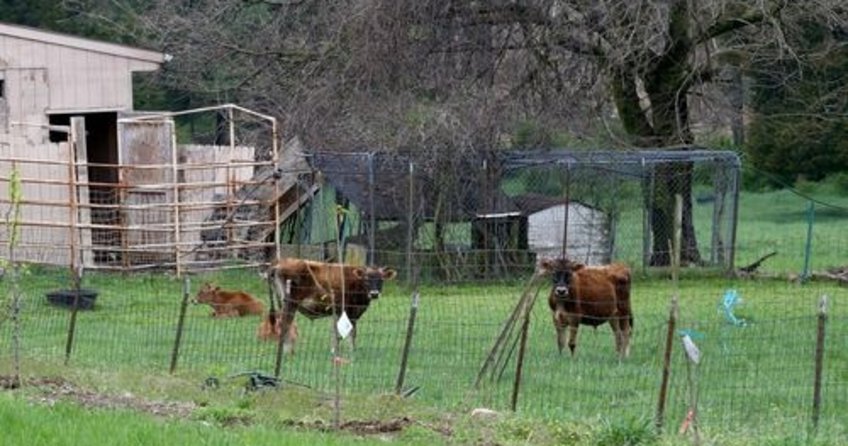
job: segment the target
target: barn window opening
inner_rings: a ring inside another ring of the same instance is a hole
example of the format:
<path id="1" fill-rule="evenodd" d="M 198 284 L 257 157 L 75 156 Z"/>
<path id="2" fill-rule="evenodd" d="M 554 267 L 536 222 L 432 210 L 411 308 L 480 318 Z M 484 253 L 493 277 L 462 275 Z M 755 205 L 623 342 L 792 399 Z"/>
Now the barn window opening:
<path id="1" fill-rule="evenodd" d="M 70 126 L 70 115 L 49 115 L 49 124 L 52 126 Z M 54 143 L 59 143 L 68 141 L 69 136 L 66 132 L 50 130 L 49 133 L 49 142 Z"/>

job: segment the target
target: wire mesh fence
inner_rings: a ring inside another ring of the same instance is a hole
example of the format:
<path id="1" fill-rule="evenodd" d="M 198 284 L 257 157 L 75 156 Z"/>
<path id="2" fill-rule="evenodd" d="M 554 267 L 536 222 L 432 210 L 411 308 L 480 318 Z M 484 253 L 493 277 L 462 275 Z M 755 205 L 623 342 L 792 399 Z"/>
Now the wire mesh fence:
<path id="1" fill-rule="evenodd" d="M 278 344 L 256 336 L 276 302 L 263 275 L 275 256 L 264 253 L 261 261 L 234 254 L 246 238 L 226 235 L 237 229 L 238 201 L 255 199 L 232 188 L 223 202 L 233 204 L 225 214 L 197 199 L 179 203 L 180 213 L 197 212 L 192 221 L 202 221 L 196 241 L 171 233 L 184 242 L 152 271 L 123 268 L 85 268 L 80 286 L 98 293 L 93 310 L 78 310 L 72 331 L 70 310 L 46 299 L 49 292 L 73 289 L 75 268 L 30 265 L 19 281 L 24 296 L 21 322 L 23 352 L 34 360 L 69 360 L 73 365 L 175 371 L 199 379 L 251 370 L 279 370 L 286 382 L 328 392 L 340 387 L 344 394 L 395 392 L 403 373 L 401 391 L 436 407 L 455 408 L 483 405 L 506 410 L 516 398 L 518 411 L 553 419 L 577 419 L 589 416 L 654 418 L 658 403 L 668 322 L 669 299 L 676 291 L 670 283 L 635 274 L 631 298 L 635 321 L 631 357 L 619 360 L 609 326 L 581 327 L 575 356 L 558 353 L 548 300 L 549 281 L 541 287 L 530 315 L 519 392 L 515 393 L 520 339 L 514 330 L 493 369 L 475 386 L 482 365 L 528 284 L 538 257 L 563 253 L 590 264 L 624 261 L 636 272 L 663 265 L 668 248 L 655 240 L 668 232 L 665 201 L 671 192 L 689 191 L 691 241 L 688 264 L 727 271 L 734 266 L 734 257 L 755 259 L 772 249 L 782 251 L 766 271 L 804 271 L 804 265 L 838 265 L 837 256 L 824 260 L 830 249 L 842 243 L 834 233 L 817 239 L 818 222 L 843 218 L 837 207 L 810 220 L 805 200 L 772 204 L 798 218 L 789 225 L 775 220 L 772 227 L 763 226 L 767 213 L 752 226 L 737 225 L 737 158 L 692 150 L 684 160 L 663 152 L 621 155 L 524 153 L 495 160 L 462 160 L 447 166 L 395 154 L 306 154 L 306 164 L 277 164 L 272 182 L 285 178 L 288 184 L 278 197 L 280 232 L 249 238 L 263 248 L 268 242 L 284 256 L 393 267 L 401 272 L 358 320 L 355 348 L 349 339 L 335 345 L 333 317 L 311 319 L 297 314 L 298 337 L 293 351 L 277 363 Z M 681 282 L 679 330 L 687 330 L 702 351 L 702 363 L 693 366 L 684 358 L 676 330 L 665 424 L 673 429 L 683 423 L 697 394 L 697 415 L 703 429 L 761 427 L 774 421 L 809 423 L 813 398 L 818 298 L 831 293 L 823 367 L 821 414 L 823 422 L 834 422 L 848 399 L 848 378 L 842 365 L 848 338 L 844 290 L 818 282 L 744 281 L 714 278 Z M 209 305 L 188 304 L 182 317 L 184 276 L 190 276 L 189 298 L 206 282 L 255 296 L 265 305 L 261 315 L 215 319 Z M 221 256 L 190 273 L 173 274 L 173 257 L 213 243 Z M 0 359 L 10 359 L 12 329 L 7 320 L 0 320 Z M 92 253 L 91 261 L 100 266 L 122 266 L 127 252 L 116 245 L 117 258 Z M 721 300 L 730 286 L 744 299 L 733 319 Z M 421 295 L 410 343 L 406 337 L 414 291 Z M 53 244 L 53 238 L 29 232 L 35 247 Z M 119 200 L 92 190 L 87 195 L 95 203 Z M 11 283 L 5 278 L 0 287 L 7 297 Z M 77 234 L 97 227 L 80 225 Z"/>
<path id="2" fill-rule="evenodd" d="M 828 312 L 822 378 L 821 423 L 838 423 L 848 396 L 844 366 L 848 336 L 844 291 L 826 285 L 712 281 L 702 284 L 681 284 L 680 316 L 676 323 L 665 422 L 670 430 L 683 423 L 691 405 L 692 392 L 697 392 L 697 416 L 702 430 L 757 429 L 777 422 L 809 425 L 812 416 L 818 301 L 822 293 L 832 293 Z M 652 419 L 657 409 L 672 286 L 664 282 L 640 282 L 637 278 L 633 287 L 634 328 L 630 358 L 618 359 L 610 328 L 581 326 L 575 355 L 558 352 L 548 302 L 549 282 L 544 282 L 530 318 L 517 410 L 554 421 L 592 417 Z M 431 406 L 453 409 L 483 406 L 509 410 L 515 384 L 518 348 L 510 342 L 499 364 L 474 388 L 474 382 L 499 332 L 527 283 L 420 286 L 420 301 L 402 391 Z M 138 369 L 168 372 L 176 344 L 183 281 L 155 274 L 126 276 L 93 272 L 86 275 L 82 287 L 98 291 L 94 310 L 79 310 L 69 359 L 72 366 Z M 412 296 L 406 287 L 390 284 L 358 322 L 355 349 L 348 338 L 334 350 L 332 317 L 313 320 L 297 315 L 298 333 L 294 354 L 284 354 L 280 376 L 288 383 L 330 393 L 339 385 L 343 395 L 396 392 Z M 264 316 L 214 318 L 208 305 L 187 305 L 175 371 L 196 380 L 254 370 L 270 373 L 275 369 L 277 343 L 259 340 L 256 332 Z M 66 271 L 38 267 L 25 276 L 21 324 L 24 357 L 38 361 L 60 361 L 66 358 L 71 310 L 49 302 L 45 294 L 70 280 Z M 245 289 L 268 305 L 267 283 L 254 272 L 231 271 L 192 276 L 191 296 L 207 279 L 227 288 Z M 720 305 L 727 286 L 735 286 L 744 300 L 735 314 L 744 324 L 732 322 Z M 690 334 L 702 353 L 699 365 L 688 364 L 679 340 L 682 331 Z M 11 327 L 7 321 L 0 328 L 0 359 L 10 361 Z"/>

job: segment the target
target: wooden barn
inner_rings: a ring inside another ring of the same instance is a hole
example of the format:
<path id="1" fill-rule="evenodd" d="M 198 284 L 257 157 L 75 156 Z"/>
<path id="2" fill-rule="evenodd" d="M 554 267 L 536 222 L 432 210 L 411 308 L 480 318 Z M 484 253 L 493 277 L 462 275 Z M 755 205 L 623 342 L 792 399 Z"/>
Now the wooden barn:
<path id="1" fill-rule="evenodd" d="M 230 104 L 176 112 L 137 111 L 133 109 L 133 74 L 158 70 L 169 58 L 162 53 L 25 27 L 0 23 L 0 215 L 6 216 L 13 203 L 9 193 L 14 180 L 20 196 L 15 256 L 19 260 L 51 264 L 111 268 L 180 268 L 197 260 L 200 247 L 218 251 L 228 258 L 240 257 L 247 250 L 268 250 L 273 244 L 275 177 L 278 181 L 276 119 Z M 215 141 L 177 140 L 177 128 L 187 116 L 206 113 L 205 121 L 218 125 Z M 0 225 L 0 247 L 5 253 L 11 239 L 6 225 Z M 240 122 L 252 132 L 241 138 Z"/>
<path id="2" fill-rule="evenodd" d="M 167 57 L 161 53 L 20 26 L 0 23 L 0 201 L 0 213 L 4 214 L 9 205 L 9 178 L 13 165 L 19 173 L 24 201 L 20 207 L 21 237 L 16 251 L 19 258 L 31 261 L 65 264 L 69 262 L 70 251 L 68 221 L 78 220 L 90 222 L 90 214 L 69 216 L 68 202 L 76 201 L 88 202 L 89 196 L 72 196 L 70 163 L 73 155 L 69 142 L 71 117 L 84 117 L 85 144 L 88 162 L 116 164 L 118 153 L 118 116 L 133 110 L 132 73 L 157 70 Z M 116 182 L 114 169 L 91 168 L 82 170 L 82 175 L 94 182 Z M 82 237 L 90 240 L 71 240 L 76 243 L 90 244 L 91 231 L 86 231 Z M 0 238 L 4 244 L 9 240 L 5 230 L 0 230 Z"/>

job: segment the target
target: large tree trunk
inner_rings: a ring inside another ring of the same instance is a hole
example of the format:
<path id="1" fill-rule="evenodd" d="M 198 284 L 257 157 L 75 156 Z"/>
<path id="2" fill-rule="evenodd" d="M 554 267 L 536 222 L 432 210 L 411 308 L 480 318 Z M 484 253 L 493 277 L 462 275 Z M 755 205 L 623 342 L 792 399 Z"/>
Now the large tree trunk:
<path id="1" fill-rule="evenodd" d="M 653 148 L 675 146 L 685 150 L 694 140 L 690 130 L 686 87 L 691 70 L 688 60 L 691 43 L 687 37 L 688 27 L 686 22 L 688 11 L 685 0 L 674 3 L 669 22 L 670 45 L 660 58 L 640 70 L 628 66 L 618 67 L 612 71 L 612 90 L 614 101 L 625 129 L 633 137 L 632 142 L 637 146 Z M 656 166 L 653 190 L 647 192 L 653 241 L 650 262 L 651 266 L 667 266 L 671 264 L 670 249 L 674 231 L 674 221 L 675 195 L 680 194 L 683 200 L 683 213 L 681 243 L 681 264 L 701 263 L 692 216 L 692 183 L 693 163 L 667 162 Z M 641 81 L 644 92 L 641 97 L 637 80 Z M 649 107 L 643 107 L 643 100 L 648 100 Z"/>

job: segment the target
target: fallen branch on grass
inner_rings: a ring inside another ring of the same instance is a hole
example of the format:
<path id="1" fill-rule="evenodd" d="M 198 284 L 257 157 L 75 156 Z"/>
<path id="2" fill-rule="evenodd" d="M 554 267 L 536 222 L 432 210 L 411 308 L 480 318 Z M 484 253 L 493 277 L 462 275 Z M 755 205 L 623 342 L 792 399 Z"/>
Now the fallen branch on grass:
<path id="1" fill-rule="evenodd" d="M 764 261 L 773 256 L 777 254 L 777 251 L 773 251 L 761 257 L 754 262 L 748 265 L 738 268 L 739 273 L 743 275 L 756 273 L 755 272 L 761 265 Z"/>

